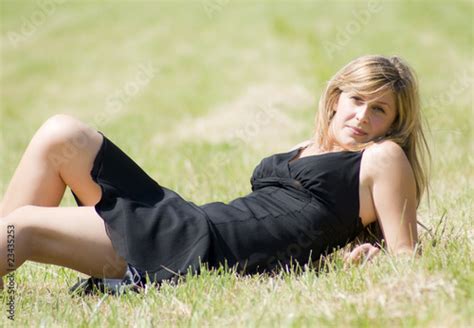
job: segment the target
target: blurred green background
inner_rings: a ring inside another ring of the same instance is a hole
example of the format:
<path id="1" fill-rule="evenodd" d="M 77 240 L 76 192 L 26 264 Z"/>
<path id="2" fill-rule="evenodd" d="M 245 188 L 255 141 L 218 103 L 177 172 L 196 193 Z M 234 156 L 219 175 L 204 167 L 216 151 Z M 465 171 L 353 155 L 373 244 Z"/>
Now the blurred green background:
<path id="1" fill-rule="evenodd" d="M 166 180 L 166 184 L 179 187 L 182 157 L 191 158 L 200 171 L 208 170 L 204 161 L 217 150 L 227 152 L 234 162 L 245 160 L 244 148 L 253 155 L 244 164 L 246 171 L 229 185 L 244 181 L 259 156 L 283 149 L 311 135 L 317 102 L 327 80 L 343 65 L 358 56 L 366 54 L 398 55 L 406 59 L 418 73 L 425 115 L 432 131 L 430 139 L 435 160 L 434 178 L 460 179 L 469 172 L 467 163 L 472 163 L 470 133 L 472 121 L 473 41 L 472 2 L 386 1 L 289 2 L 275 1 L 252 2 L 217 0 L 180 2 L 126 1 L 2 1 L 1 87 L 2 173 L 3 189 L 29 139 L 42 122 L 55 113 L 70 113 L 97 127 L 144 165 L 151 174 Z M 278 115 L 252 125 L 262 107 L 275 107 Z M 202 130 L 195 127 L 197 118 L 204 118 Z M 173 135 L 177 131 L 183 131 L 175 141 Z M 142 70 L 148 78 L 139 79 Z M 233 137 L 241 131 L 246 137 Z M 271 134 L 272 123 L 278 123 Z M 255 148 L 254 141 L 263 146 Z M 202 153 L 204 162 L 198 160 Z"/>

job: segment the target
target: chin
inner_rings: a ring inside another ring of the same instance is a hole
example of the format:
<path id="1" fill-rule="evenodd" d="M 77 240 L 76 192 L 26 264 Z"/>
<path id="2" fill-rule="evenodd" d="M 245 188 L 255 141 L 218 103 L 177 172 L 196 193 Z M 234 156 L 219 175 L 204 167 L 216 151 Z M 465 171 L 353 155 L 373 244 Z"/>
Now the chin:
<path id="1" fill-rule="evenodd" d="M 355 142 L 353 143 L 362 144 L 367 143 L 373 140 L 374 138 L 368 135 L 364 135 L 362 136 L 354 137 L 350 138 Z"/>
<path id="2" fill-rule="evenodd" d="M 370 138 L 368 138 L 364 137 L 357 140 L 355 139 L 347 140 L 345 141 L 347 142 L 341 143 L 341 147 L 351 150 L 358 150 L 366 144 L 372 141 Z"/>

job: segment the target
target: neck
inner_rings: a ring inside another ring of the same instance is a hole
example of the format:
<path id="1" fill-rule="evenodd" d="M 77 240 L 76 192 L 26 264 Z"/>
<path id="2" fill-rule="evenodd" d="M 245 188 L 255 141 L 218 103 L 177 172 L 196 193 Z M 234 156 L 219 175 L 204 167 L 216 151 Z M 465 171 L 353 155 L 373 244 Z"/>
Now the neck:
<path id="1" fill-rule="evenodd" d="M 345 151 L 349 149 L 342 147 L 337 144 L 334 144 L 330 145 L 330 147 L 316 144 L 317 143 L 312 142 L 305 147 L 306 148 L 305 153 L 310 154 L 317 154 L 333 152 Z"/>
<path id="2" fill-rule="evenodd" d="M 346 147 L 342 146 L 333 139 L 332 138 L 328 138 L 330 139 L 326 142 L 320 145 L 315 145 L 319 152 L 334 152 L 339 151 L 350 150 L 349 147 Z"/>

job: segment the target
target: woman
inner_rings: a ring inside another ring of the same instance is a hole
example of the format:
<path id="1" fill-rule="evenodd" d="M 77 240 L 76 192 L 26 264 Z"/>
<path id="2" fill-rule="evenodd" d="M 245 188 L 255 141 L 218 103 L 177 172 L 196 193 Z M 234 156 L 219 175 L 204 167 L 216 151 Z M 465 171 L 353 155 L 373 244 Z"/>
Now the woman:
<path id="1" fill-rule="evenodd" d="M 370 225 L 379 224 L 389 252 L 396 254 L 414 251 L 417 241 L 416 210 L 427 183 L 422 158 L 427 148 L 421 125 L 418 90 L 414 73 L 399 57 L 365 56 L 353 61 L 339 71 L 329 82 L 321 99 L 314 137 L 291 150 L 265 158 L 255 170 L 252 177 L 252 192 L 227 204 L 216 202 L 199 206 L 184 200 L 174 192 L 157 184 L 111 142 L 101 134 L 73 118 L 63 115 L 53 116 L 37 131 L 25 152 L 0 205 L 0 255 L 6 254 L 8 232 L 14 227 L 14 263 L 0 260 L 0 277 L 18 267 L 26 260 L 65 266 L 95 277 L 133 280 L 133 284 L 144 284 L 146 276 L 155 282 L 171 279 L 190 270 L 198 274 L 201 262 L 212 268 L 224 265 L 249 273 L 269 271 L 294 263 L 303 264 L 350 242 Z M 379 249 L 368 243 L 353 249 L 346 260 L 353 261 L 363 255 L 371 259 Z M 67 185 L 72 189 L 80 208 L 58 207 Z"/>

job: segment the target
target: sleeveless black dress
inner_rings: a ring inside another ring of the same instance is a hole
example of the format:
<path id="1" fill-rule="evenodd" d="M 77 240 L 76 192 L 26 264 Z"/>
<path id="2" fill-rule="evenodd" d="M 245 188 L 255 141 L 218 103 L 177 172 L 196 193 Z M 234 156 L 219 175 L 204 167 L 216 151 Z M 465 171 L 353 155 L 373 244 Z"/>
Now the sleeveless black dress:
<path id="1" fill-rule="evenodd" d="M 155 282 L 172 279 L 188 272 L 199 273 L 200 263 L 214 269 L 220 266 L 235 267 L 240 273 L 254 273 L 267 272 L 292 264 L 303 264 L 316 260 L 322 255 L 353 240 L 364 229 L 359 216 L 359 175 L 362 153 L 345 151 L 308 156 L 291 161 L 298 155 L 302 148 L 264 158 L 255 169 L 251 178 L 252 192 L 229 203 L 214 202 L 199 206 L 184 199 L 176 193 L 160 185 L 152 179 L 122 151 L 104 136 L 103 142 L 94 162 L 91 176 L 102 188 L 102 198 L 94 207 L 105 223 L 106 231 L 115 249 L 127 262 L 134 273 L 138 273 L 143 282 L 146 274 Z M 79 205 L 81 201 L 74 195 Z"/>

